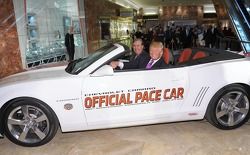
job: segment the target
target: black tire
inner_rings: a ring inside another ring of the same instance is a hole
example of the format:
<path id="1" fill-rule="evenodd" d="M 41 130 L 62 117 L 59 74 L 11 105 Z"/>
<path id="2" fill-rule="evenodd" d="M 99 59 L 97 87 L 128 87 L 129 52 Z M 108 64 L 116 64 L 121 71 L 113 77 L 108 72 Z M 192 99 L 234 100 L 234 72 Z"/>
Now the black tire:
<path id="1" fill-rule="evenodd" d="M 208 121 L 211 124 L 219 129 L 228 130 L 237 128 L 241 126 L 246 122 L 248 121 L 250 113 L 249 110 L 249 104 L 250 98 L 248 93 L 245 88 L 241 85 L 237 84 L 233 84 L 225 87 L 220 90 L 214 95 L 209 104 L 205 116 Z"/>
<path id="2" fill-rule="evenodd" d="M 40 146 L 47 143 L 52 140 L 56 133 L 58 129 L 58 122 L 57 118 L 55 114 L 50 107 L 43 102 L 39 100 L 31 98 L 25 98 L 23 99 L 19 99 L 10 104 L 5 112 L 4 117 L 4 124 L 5 134 L 8 139 L 14 143 L 22 146 L 31 147 Z"/>

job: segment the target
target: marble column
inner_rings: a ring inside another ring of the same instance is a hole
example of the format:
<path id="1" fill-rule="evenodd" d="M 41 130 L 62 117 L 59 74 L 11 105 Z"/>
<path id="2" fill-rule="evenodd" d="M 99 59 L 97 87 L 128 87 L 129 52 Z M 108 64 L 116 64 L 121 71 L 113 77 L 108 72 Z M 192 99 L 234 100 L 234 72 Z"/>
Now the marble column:
<path id="1" fill-rule="evenodd" d="M 17 31 L 15 20 L 15 16 L 13 3 L 12 0 L 0 0 L 0 51 L 0 78 L 19 72 L 23 70 L 22 66 L 21 57 L 19 46 Z"/>
<path id="2" fill-rule="evenodd" d="M 85 7 L 86 25 L 87 32 L 88 52 L 90 53 L 101 47 L 100 46 L 99 43 L 101 39 L 101 31 L 100 18 L 104 17 L 106 18 L 117 17 L 117 10 L 118 10 L 122 7 L 118 5 L 110 2 L 111 1 L 105 0 L 85 0 L 84 3 Z"/>

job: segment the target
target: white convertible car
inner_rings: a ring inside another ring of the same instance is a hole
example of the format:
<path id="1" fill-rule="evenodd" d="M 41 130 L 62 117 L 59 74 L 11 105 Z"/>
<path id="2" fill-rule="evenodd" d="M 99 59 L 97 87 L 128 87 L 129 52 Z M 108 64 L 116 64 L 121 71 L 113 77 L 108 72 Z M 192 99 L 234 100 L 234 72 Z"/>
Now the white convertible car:
<path id="1" fill-rule="evenodd" d="M 57 67 L 24 72 L 4 78 L 0 80 L 0 130 L 1 136 L 5 135 L 14 143 L 24 146 L 37 146 L 42 145 L 50 141 L 54 136 L 60 126 L 62 132 L 131 126 L 169 122 L 192 120 L 199 120 L 205 118 L 213 125 L 221 129 L 234 129 L 244 124 L 249 118 L 250 82 L 250 72 L 242 68 L 250 68 L 250 59 L 238 54 L 225 51 L 217 51 L 214 49 L 192 49 L 191 55 L 183 54 L 185 50 L 180 54 L 180 58 L 177 57 L 175 63 L 165 68 L 150 70 L 136 69 L 138 70 L 113 70 L 109 63 L 113 60 L 123 58 L 125 54 L 129 52 L 128 48 L 124 45 L 120 44 L 111 44 L 102 48 L 85 58 L 79 59 L 72 62 L 66 67 Z M 197 57 L 196 53 L 202 53 L 205 55 Z"/>

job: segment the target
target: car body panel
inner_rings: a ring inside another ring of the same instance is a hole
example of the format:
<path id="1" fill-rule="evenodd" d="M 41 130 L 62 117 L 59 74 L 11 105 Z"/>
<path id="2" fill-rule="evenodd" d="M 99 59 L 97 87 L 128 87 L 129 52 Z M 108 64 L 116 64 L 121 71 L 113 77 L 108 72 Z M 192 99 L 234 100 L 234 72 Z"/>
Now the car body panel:
<path id="1" fill-rule="evenodd" d="M 118 124 L 129 122 L 138 122 L 152 120 L 157 120 L 163 117 L 167 118 L 173 114 L 178 112 L 181 105 L 185 103 L 185 99 L 188 92 L 188 69 L 179 68 L 177 69 L 168 69 L 144 71 L 118 72 L 112 76 L 98 77 L 87 77 L 83 85 L 83 100 L 87 121 L 90 128 L 97 127 L 114 127 Z M 167 99 L 174 88 L 177 94 L 178 88 L 183 89 L 184 91 L 183 98 L 179 97 L 177 98 Z M 112 97 L 112 102 L 105 98 L 107 97 Z M 122 97 L 125 97 L 125 101 L 123 101 Z M 109 105 L 105 105 L 108 101 Z M 94 104 L 95 101 L 99 103 Z M 106 103 L 100 103 L 104 101 Z"/>
<path id="2" fill-rule="evenodd" d="M 187 100 L 186 104 L 181 108 L 185 109 L 189 112 L 193 112 L 195 111 L 201 114 L 202 118 L 204 117 L 207 108 L 211 99 L 215 94 L 217 92 L 224 87 L 233 84 L 241 84 L 250 85 L 250 73 L 246 72 L 242 66 L 250 66 L 250 58 L 245 58 L 241 59 L 231 60 L 215 62 L 208 64 L 204 64 L 192 66 L 189 66 L 190 73 L 189 71 L 190 86 L 190 95 Z"/>

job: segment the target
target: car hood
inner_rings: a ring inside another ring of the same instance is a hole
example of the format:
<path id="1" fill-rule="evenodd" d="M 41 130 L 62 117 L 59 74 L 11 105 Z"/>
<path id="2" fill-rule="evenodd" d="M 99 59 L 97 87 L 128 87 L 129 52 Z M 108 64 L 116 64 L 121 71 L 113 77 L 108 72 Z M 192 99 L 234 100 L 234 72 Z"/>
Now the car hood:
<path id="1" fill-rule="evenodd" d="M 27 82 L 45 80 L 49 80 L 63 78 L 73 76 L 65 71 L 66 66 L 62 66 L 60 67 L 54 67 L 50 68 L 40 69 L 29 71 L 24 72 L 12 75 L 2 79 L 0 79 L 0 87 L 6 85 L 12 84 L 16 84 L 22 82 Z"/>

